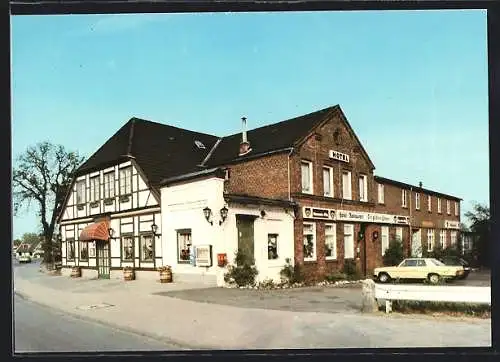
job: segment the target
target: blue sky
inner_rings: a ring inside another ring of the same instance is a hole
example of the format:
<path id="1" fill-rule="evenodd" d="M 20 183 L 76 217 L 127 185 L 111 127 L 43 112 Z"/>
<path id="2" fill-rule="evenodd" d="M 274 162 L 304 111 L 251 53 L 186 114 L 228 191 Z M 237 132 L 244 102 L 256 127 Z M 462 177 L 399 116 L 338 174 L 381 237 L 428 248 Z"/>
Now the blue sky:
<path id="1" fill-rule="evenodd" d="M 268 124 L 339 103 L 376 167 L 375 174 L 413 184 L 422 181 L 426 188 L 463 197 L 463 211 L 470 209 L 473 201 L 489 203 L 488 104 L 488 80 L 486 30 L 486 11 L 458 11 L 413 11 L 240 13 L 102 15 L 12 16 L 12 94 L 13 156 L 23 152 L 28 146 L 44 140 L 63 145 L 88 157 L 131 117 L 135 116 L 216 135 L 225 135 L 240 131 L 240 116 L 247 115 L 249 129 Z M 32 210 L 13 218 L 14 238 L 37 229 L 36 211 Z"/>

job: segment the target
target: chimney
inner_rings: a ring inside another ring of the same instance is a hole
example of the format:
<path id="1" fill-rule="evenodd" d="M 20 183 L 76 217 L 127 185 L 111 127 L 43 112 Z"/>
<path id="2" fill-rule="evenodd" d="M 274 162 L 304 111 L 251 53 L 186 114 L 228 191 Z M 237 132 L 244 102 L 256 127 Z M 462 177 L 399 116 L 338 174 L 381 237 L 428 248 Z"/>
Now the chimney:
<path id="1" fill-rule="evenodd" d="M 246 117 L 242 117 L 242 140 L 240 144 L 239 152 L 239 156 L 241 156 L 251 151 L 250 144 L 247 139 L 246 122 Z"/>
<path id="2" fill-rule="evenodd" d="M 419 186 L 421 189 L 423 185 L 422 182 L 419 182 Z"/>

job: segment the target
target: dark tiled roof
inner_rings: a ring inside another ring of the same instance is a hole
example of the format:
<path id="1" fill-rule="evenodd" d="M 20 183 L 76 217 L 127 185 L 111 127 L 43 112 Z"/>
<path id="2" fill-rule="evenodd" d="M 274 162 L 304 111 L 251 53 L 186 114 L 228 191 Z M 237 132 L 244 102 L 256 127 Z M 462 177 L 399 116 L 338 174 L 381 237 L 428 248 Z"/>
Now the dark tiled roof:
<path id="1" fill-rule="evenodd" d="M 433 195 L 454 200 L 459 201 L 463 200 L 462 199 L 455 196 L 449 195 L 431 190 L 401 182 L 386 178 L 378 176 L 374 176 L 375 181 L 384 184 L 390 184 L 406 189 L 410 189 L 411 187 L 413 191 L 418 192 L 425 194 Z"/>
<path id="2" fill-rule="evenodd" d="M 162 179 L 199 170 L 203 168 L 196 166 L 201 163 L 217 140 L 216 136 L 191 131 L 171 126 L 137 118 L 132 118 L 121 128 L 77 170 L 77 175 L 85 173 L 102 168 L 107 164 L 113 164 L 128 159 L 127 155 L 132 156 L 144 172 L 150 183 L 155 186 L 159 184 Z M 195 140 L 201 141 L 206 148 L 201 149 L 196 146 Z"/>
<path id="3" fill-rule="evenodd" d="M 215 150 L 213 154 L 207 162 L 207 166 L 214 166 L 254 157 L 260 155 L 273 151 L 280 150 L 292 147 L 296 142 L 305 136 L 319 123 L 324 120 L 329 113 L 340 107 L 337 105 L 311 113 L 269 125 L 257 128 L 247 131 L 247 135 L 252 151 L 241 157 L 238 156 L 240 142 L 242 141 L 242 136 L 241 132 L 225 137 Z"/>

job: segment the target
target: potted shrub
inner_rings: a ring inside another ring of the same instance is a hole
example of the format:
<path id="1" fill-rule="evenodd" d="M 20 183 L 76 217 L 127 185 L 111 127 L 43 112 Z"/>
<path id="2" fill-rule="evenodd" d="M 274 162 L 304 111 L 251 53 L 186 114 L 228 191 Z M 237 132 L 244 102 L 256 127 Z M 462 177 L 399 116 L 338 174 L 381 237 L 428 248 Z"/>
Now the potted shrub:
<path id="1" fill-rule="evenodd" d="M 135 272 L 133 268 L 129 266 L 127 266 L 123 268 L 123 273 L 125 282 L 126 281 L 130 281 L 135 279 Z"/>
<path id="2" fill-rule="evenodd" d="M 78 266 L 74 266 L 72 267 L 71 276 L 72 278 L 76 278 L 81 277 L 81 268 Z"/>
<path id="3" fill-rule="evenodd" d="M 158 270 L 160 274 L 160 282 L 163 283 L 168 283 L 172 282 L 172 275 L 171 266 L 161 266 L 163 267 L 159 267 Z"/>

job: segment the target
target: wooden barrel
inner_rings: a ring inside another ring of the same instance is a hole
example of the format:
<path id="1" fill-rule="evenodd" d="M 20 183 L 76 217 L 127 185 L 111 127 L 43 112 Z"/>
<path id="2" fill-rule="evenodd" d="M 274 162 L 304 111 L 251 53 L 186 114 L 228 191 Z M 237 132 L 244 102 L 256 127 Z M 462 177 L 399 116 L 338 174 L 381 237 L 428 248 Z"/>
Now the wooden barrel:
<path id="1" fill-rule="evenodd" d="M 81 269 L 78 267 L 73 267 L 71 272 L 71 276 L 72 278 L 76 278 L 81 277 Z"/>
<path id="2" fill-rule="evenodd" d="M 123 274 L 124 272 L 124 280 L 126 281 L 130 281 L 135 279 L 135 274 L 133 269 L 124 269 Z"/>
<path id="3" fill-rule="evenodd" d="M 160 282 L 163 283 L 168 283 L 172 282 L 172 273 L 171 268 L 166 268 L 166 270 L 164 270 L 160 271 Z"/>

